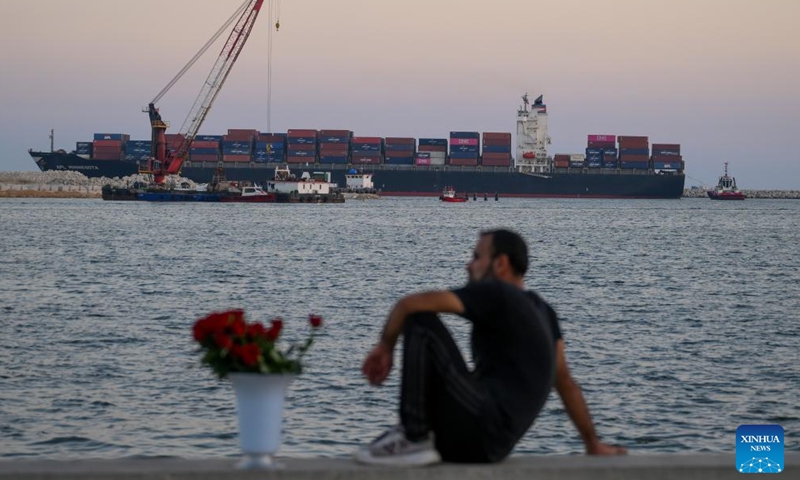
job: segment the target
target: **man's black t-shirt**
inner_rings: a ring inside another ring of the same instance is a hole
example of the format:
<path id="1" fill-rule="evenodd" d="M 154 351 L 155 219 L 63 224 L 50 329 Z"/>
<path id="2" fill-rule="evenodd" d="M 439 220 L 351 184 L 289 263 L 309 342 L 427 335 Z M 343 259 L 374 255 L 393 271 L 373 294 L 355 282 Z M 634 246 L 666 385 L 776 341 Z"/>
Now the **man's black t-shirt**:
<path id="1" fill-rule="evenodd" d="M 561 336 L 555 313 L 551 307 L 533 292 L 526 292 L 508 283 L 496 280 L 490 280 L 471 284 L 453 291 L 463 303 L 465 310 L 463 316 L 473 323 L 471 342 L 476 378 L 485 388 L 500 418 L 503 435 L 513 446 L 530 427 L 547 399 L 555 378 L 555 340 Z"/>

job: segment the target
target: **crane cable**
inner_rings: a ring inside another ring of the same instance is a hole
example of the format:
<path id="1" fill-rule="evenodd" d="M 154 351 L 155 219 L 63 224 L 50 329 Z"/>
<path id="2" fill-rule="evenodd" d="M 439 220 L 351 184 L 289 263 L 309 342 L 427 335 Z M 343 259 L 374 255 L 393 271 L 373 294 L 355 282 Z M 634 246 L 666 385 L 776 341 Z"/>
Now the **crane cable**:
<path id="1" fill-rule="evenodd" d="M 183 76 L 199 59 L 212 45 L 244 11 L 247 6 L 250 2 L 250 0 L 245 0 L 242 4 L 217 32 L 212 37 L 192 58 L 179 72 L 158 94 L 150 103 L 153 104 L 157 103 Z"/>
<path id="2" fill-rule="evenodd" d="M 280 4 L 281 0 L 268 0 L 268 21 L 270 26 L 268 32 L 267 85 L 267 131 L 272 133 L 271 125 L 272 81 L 272 63 L 273 41 L 273 33 L 272 29 L 273 19 L 273 15 L 276 19 L 275 24 L 275 32 L 279 31 L 280 25 Z"/>

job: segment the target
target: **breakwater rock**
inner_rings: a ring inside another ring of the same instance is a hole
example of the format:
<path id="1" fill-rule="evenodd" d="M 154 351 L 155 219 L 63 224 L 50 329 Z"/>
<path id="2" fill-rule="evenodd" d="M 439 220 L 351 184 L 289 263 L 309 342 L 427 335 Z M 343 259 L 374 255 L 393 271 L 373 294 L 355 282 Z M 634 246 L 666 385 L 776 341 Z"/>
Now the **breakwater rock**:
<path id="1" fill-rule="evenodd" d="M 746 195 L 748 199 L 800 199 L 800 190 L 747 190 L 743 189 L 742 192 Z M 688 189 L 684 189 L 683 198 L 703 198 L 707 197 L 706 189 L 698 188 L 692 188 Z"/>
<path id="2" fill-rule="evenodd" d="M 134 175 L 121 178 L 117 177 L 111 178 L 104 177 L 90 178 L 78 172 L 72 171 L 48 171 L 46 172 L 0 172 L 0 197 L 11 198 L 33 198 L 37 197 L 50 198 L 101 198 L 102 186 L 109 184 L 113 186 L 121 187 L 132 186 L 135 182 L 148 183 L 148 178 L 143 175 Z M 179 184 L 184 184 L 190 188 L 197 186 L 193 181 L 180 177 L 172 176 L 167 181 Z"/>

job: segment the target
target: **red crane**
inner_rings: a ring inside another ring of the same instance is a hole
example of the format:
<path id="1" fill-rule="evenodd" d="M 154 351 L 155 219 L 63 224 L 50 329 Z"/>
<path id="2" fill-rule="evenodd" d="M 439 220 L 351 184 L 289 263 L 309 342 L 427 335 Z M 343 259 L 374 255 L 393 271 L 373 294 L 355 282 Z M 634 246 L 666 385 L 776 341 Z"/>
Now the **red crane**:
<path id="1" fill-rule="evenodd" d="M 151 126 L 151 156 L 146 165 L 140 165 L 139 172 L 152 175 L 154 183 L 163 184 L 165 176 L 179 173 L 192 143 L 245 44 L 251 32 L 264 0 L 246 0 L 218 31 L 162 91 L 150 102 L 146 111 L 149 115 Z M 204 84 L 180 131 L 180 144 L 167 145 L 166 136 L 167 123 L 163 121 L 155 104 L 189 69 L 238 16 L 238 19 Z"/>

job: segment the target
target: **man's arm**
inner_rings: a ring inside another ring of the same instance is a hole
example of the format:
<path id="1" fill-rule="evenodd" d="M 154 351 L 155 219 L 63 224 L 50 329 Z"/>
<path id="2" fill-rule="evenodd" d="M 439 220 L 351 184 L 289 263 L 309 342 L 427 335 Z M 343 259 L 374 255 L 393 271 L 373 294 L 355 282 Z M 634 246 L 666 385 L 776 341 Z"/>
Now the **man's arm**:
<path id="1" fill-rule="evenodd" d="M 396 342 L 403 330 L 404 323 L 408 315 L 421 312 L 449 313 L 462 314 L 464 310 L 464 306 L 459 297 L 450 291 L 435 291 L 413 294 L 402 298 L 394 305 L 389 314 L 381 335 L 380 341 L 367 356 L 362 366 L 362 371 L 372 385 L 379 385 L 383 383 L 391 371 L 393 360 L 393 352 Z"/>
<path id="2" fill-rule="evenodd" d="M 558 339 L 556 343 L 556 378 L 555 387 L 564 405 L 566 412 L 580 434 L 585 446 L 587 454 L 608 455 L 628 453 L 626 449 L 602 443 L 597 436 L 588 408 L 579 385 L 575 382 L 571 375 L 566 361 L 564 340 Z"/>

